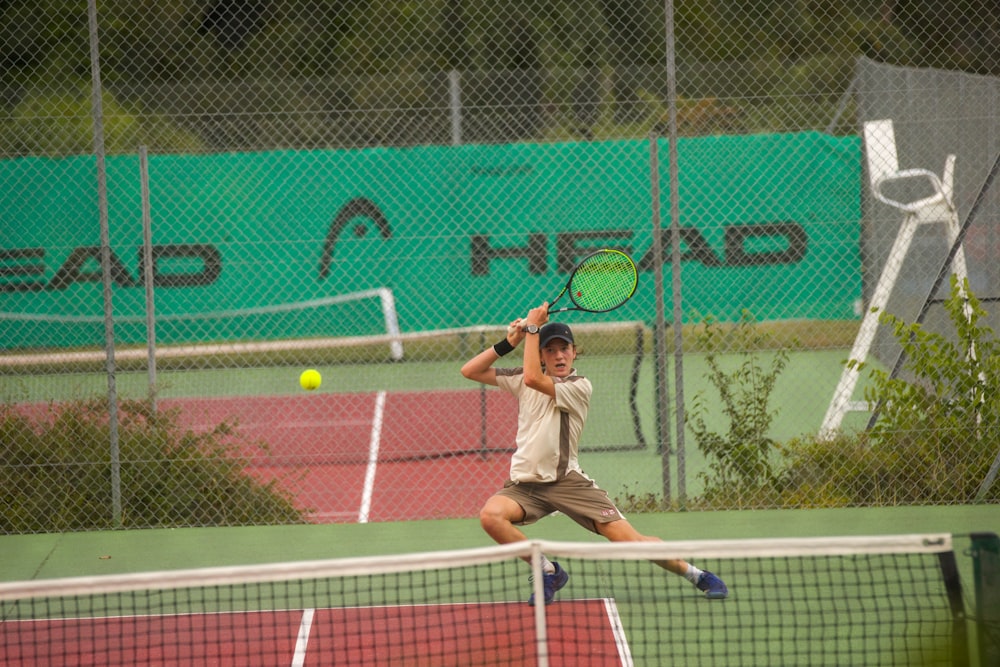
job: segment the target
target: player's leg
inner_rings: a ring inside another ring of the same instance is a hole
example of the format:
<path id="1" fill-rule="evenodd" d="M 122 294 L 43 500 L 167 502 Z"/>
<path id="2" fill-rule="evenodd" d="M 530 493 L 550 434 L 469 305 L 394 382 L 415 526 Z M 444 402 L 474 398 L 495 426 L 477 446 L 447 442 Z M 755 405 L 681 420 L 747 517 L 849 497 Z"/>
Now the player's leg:
<path id="1" fill-rule="evenodd" d="M 641 534 L 624 517 L 611 500 L 607 493 L 588 477 L 578 472 L 571 472 L 556 484 L 549 486 L 545 492 L 545 499 L 556 508 L 590 531 L 597 533 L 612 541 L 626 542 L 663 541 L 658 538 Z M 727 586 L 714 574 L 704 571 L 680 559 L 666 559 L 653 562 L 667 571 L 684 577 L 710 598 L 719 599 L 729 596 Z"/>
<path id="2" fill-rule="evenodd" d="M 531 524 L 555 510 L 529 490 L 534 485 L 526 484 L 515 484 L 508 482 L 502 490 L 487 500 L 480 512 L 480 523 L 484 530 L 498 543 L 505 544 L 528 539 L 516 525 Z M 568 574 L 555 562 L 550 561 L 543 554 L 542 561 L 544 601 L 547 605 L 554 601 L 555 593 L 568 583 Z M 534 591 L 527 600 L 529 605 L 534 605 Z M 526 562 L 531 563 L 531 557 L 523 557 Z"/>
<path id="3" fill-rule="evenodd" d="M 657 565 L 666 570 L 684 577 L 704 593 L 708 599 L 722 599 L 728 597 L 728 588 L 722 580 L 711 572 L 702 570 L 681 559 L 665 559 L 652 561 Z M 640 534 L 627 520 L 621 519 L 615 521 L 596 524 L 596 532 L 612 541 L 663 541 L 658 538 Z"/>
<path id="4" fill-rule="evenodd" d="M 490 497 L 480 511 L 480 523 L 485 532 L 499 544 L 506 544 L 528 539 L 523 532 L 513 524 L 524 522 L 525 512 L 518 502 L 509 497 L 497 494 Z"/>
<path id="5" fill-rule="evenodd" d="M 665 570 L 684 577 L 704 593 L 708 599 L 723 599 L 728 597 L 728 588 L 722 580 L 711 572 L 702 570 L 681 559 L 654 560 L 653 562 Z M 658 538 L 644 535 L 640 533 L 625 519 L 619 519 L 611 522 L 594 524 L 597 532 L 611 541 L 663 541 Z"/>
<path id="6" fill-rule="evenodd" d="M 628 541 L 641 541 L 652 542 L 663 541 L 658 538 L 644 535 L 638 532 L 631 523 L 624 519 L 621 519 L 609 522 L 596 524 L 596 532 L 611 541 L 617 542 Z M 657 565 L 675 574 L 684 576 L 688 571 L 690 566 L 686 561 L 678 559 L 652 561 Z"/>

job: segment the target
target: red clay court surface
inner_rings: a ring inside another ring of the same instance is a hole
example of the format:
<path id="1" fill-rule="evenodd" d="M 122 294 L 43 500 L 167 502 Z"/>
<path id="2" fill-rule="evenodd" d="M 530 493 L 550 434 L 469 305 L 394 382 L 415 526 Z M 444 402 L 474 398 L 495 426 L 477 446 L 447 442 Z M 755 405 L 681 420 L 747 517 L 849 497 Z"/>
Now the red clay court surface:
<path id="1" fill-rule="evenodd" d="M 533 608 L 522 602 L 318 609 L 257 612 L 131 616 L 33 621 L 6 621 L 0 625 L 0 663 L 11 666 L 96 665 L 111 667 L 141 665 L 200 665 L 217 667 L 355 665 L 429 667 L 536 665 L 536 638 Z M 549 663 L 555 667 L 607 667 L 633 664 L 612 599 L 559 601 L 545 608 Z"/>
<path id="2" fill-rule="evenodd" d="M 249 473 L 264 481 L 274 480 L 314 522 L 367 522 L 472 517 L 508 476 L 510 454 L 516 431 L 516 401 L 499 391 L 378 392 L 358 394 L 321 393 L 301 395 L 161 399 L 162 408 L 179 408 L 181 424 L 194 429 L 209 429 L 224 421 L 236 421 Z"/>

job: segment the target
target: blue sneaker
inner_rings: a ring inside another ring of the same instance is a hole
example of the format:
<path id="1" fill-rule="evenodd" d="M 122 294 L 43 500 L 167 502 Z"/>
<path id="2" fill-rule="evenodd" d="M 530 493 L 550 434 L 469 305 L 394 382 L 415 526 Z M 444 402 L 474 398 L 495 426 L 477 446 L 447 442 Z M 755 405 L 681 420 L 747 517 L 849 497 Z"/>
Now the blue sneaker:
<path id="1" fill-rule="evenodd" d="M 544 601 L 546 605 L 550 604 L 554 601 L 555 593 L 566 585 L 569 577 L 565 570 L 562 569 L 558 563 L 554 562 L 555 572 L 551 574 L 543 574 L 543 583 Z M 534 593 L 532 593 L 528 601 L 529 606 L 534 606 Z"/>
<path id="2" fill-rule="evenodd" d="M 704 591 L 706 599 L 723 599 L 728 597 L 728 588 L 722 580 L 711 572 L 705 571 L 699 576 L 696 586 L 699 590 Z"/>

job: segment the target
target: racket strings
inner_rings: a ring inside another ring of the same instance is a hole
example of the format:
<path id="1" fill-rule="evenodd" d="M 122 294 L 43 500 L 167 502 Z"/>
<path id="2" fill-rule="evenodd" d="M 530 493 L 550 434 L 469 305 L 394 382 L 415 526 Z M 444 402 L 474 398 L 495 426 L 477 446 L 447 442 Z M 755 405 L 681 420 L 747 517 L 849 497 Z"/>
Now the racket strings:
<path id="1" fill-rule="evenodd" d="M 632 260 L 626 254 L 615 252 L 609 252 L 591 256 L 578 267 L 571 280 L 569 288 L 571 298 L 578 307 L 588 310 L 601 311 L 613 309 L 628 300 L 635 291 L 637 283 L 637 270 Z"/>

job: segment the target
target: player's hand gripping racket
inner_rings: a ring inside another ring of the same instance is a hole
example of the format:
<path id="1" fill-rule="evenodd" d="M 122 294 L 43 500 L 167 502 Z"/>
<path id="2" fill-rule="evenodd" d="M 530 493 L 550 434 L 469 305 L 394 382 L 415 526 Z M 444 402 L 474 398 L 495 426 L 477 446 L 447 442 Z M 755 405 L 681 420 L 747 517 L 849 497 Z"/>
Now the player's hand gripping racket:
<path id="1" fill-rule="evenodd" d="M 549 307 L 548 312 L 553 313 L 575 310 L 594 312 L 608 312 L 621 306 L 633 296 L 637 288 L 638 278 L 636 265 L 629 255 L 621 251 L 610 249 L 601 249 L 585 257 L 574 269 L 566 285 Z M 556 308 L 557 303 L 568 293 L 572 304 Z"/>

